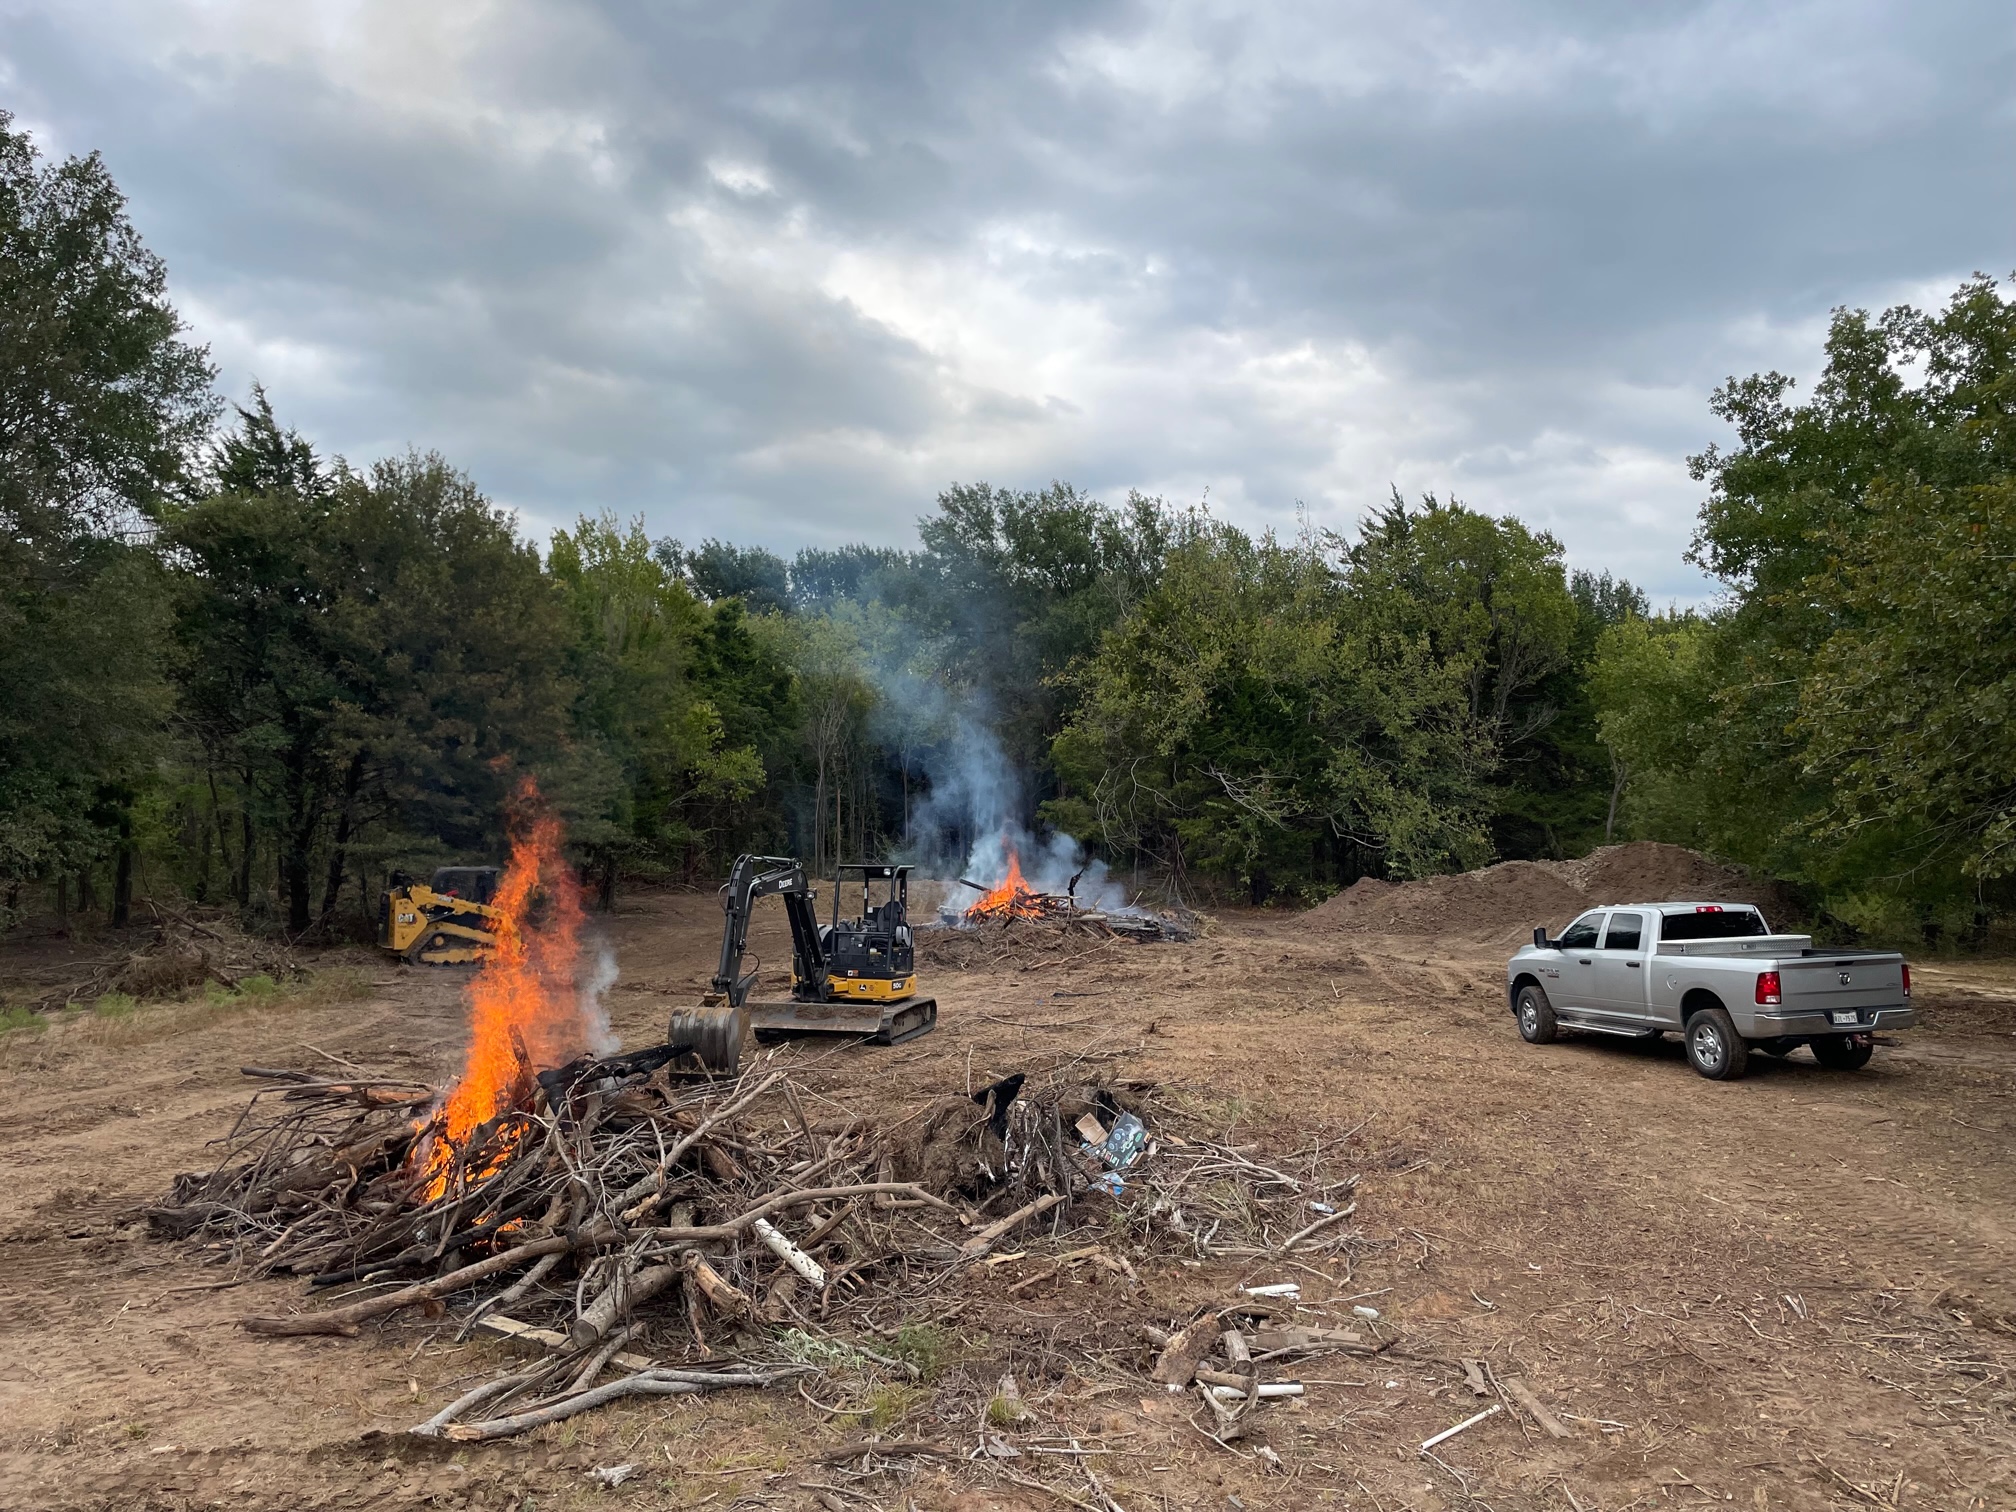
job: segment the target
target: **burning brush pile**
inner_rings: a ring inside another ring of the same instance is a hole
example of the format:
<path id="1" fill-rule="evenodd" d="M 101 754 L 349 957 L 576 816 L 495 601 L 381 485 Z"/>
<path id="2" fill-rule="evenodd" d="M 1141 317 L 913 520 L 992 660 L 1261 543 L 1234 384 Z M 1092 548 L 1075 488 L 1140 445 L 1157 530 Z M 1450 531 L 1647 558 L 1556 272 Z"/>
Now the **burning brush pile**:
<path id="1" fill-rule="evenodd" d="M 1156 914 L 1133 908 L 1121 910 L 1087 906 L 1078 896 L 1079 873 L 1060 894 L 1031 888 L 1014 847 L 1009 845 L 1003 879 L 991 888 L 962 877 L 958 884 L 982 895 L 963 909 L 942 909 L 939 921 L 948 927 L 920 935 L 920 946 L 930 963 L 964 971 L 1009 964 L 1025 967 L 1077 959 L 1117 942 L 1186 942 L 1195 938 L 1200 920 L 1186 912 Z"/>

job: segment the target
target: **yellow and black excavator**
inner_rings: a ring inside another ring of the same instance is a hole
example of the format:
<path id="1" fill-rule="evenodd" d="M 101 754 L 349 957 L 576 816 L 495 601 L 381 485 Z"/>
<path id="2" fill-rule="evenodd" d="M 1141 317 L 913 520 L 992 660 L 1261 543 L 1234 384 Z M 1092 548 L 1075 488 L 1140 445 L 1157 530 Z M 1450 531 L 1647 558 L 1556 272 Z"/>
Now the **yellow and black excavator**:
<path id="1" fill-rule="evenodd" d="M 459 965 L 479 962 L 496 945 L 494 922 L 502 916 L 491 904 L 502 876 L 499 867 L 459 866 L 436 869 L 430 883 L 422 884 L 403 872 L 392 872 L 382 899 L 379 944 L 412 964 Z"/>
<path id="2" fill-rule="evenodd" d="M 724 931 L 718 967 L 703 1004 L 747 1011 L 748 1024 L 760 1041 L 800 1035 L 820 1035 L 863 1039 L 872 1044 L 894 1044 L 929 1033 L 937 1021 L 936 1000 L 918 996 L 914 944 L 907 918 L 908 866 L 852 862 L 837 866 L 831 923 L 818 925 L 814 891 L 800 862 L 791 858 L 744 855 L 737 859 L 723 893 Z M 792 984 L 788 1000 L 749 1001 L 758 973 L 742 971 L 754 903 L 771 894 L 782 898 L 793 940 Z M 840 918 L 842 889 L 854 877 L 861 883 L 861 914 L 855 919 Z"/>

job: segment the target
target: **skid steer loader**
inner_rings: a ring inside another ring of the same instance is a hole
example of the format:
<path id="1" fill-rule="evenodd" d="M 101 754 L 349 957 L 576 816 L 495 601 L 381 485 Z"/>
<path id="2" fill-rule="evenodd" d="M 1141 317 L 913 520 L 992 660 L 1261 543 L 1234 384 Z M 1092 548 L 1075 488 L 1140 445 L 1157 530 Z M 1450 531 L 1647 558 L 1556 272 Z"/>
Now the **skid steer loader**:
<path id="1" fill-rule="evenodd" d="M 490 904 L 498 889 L 501 871 L 495 866 L 437 868 L 429 884 L 420 883 L 404 872 L 393 872 L 381 901 L 379 944 L 412 964 L 445 966 L 478 963 L 496 944 L 493 922 L 501 916 Z"/>

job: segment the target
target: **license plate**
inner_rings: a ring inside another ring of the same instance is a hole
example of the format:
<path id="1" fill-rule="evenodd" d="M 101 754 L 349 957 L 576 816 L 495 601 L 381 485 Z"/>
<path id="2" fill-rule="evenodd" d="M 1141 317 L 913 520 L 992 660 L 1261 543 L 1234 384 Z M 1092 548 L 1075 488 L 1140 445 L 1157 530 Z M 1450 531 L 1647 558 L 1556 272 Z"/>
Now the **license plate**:
<path id="1" fill-rule="evenodd" d="M 1837 1010 L 1831 1012 L 1830 1017 L 1832 1022 L 1837 1025 L 1851 1025 L 1859 1022 L 1859 1012 L 1852 1010 Z"/>

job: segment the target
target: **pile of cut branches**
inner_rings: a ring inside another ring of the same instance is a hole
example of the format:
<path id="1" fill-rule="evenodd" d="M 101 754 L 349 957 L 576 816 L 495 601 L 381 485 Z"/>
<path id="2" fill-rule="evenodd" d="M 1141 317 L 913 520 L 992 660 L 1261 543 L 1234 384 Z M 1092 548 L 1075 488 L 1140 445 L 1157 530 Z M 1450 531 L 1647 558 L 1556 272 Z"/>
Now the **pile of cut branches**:
<path id="1" fill-rule="evenodd" d="M 354 1335 L 366 1324 L 412 1308 L 465 1337 L 479 1328 L 532 1347 L 411 1431 L 460 1440 L 502 1439 L 625 1397 L 768 1387 L 860 1363 L 915 1377 L 914 1367 L 871 1346 L 927 1309 L 1018 1306 L 1030 1287 L 1067 1284 L 1071 1266 L 1096 1261 L 1132 1296 L 1139 1287 L 1132 1262 L 1331 1255 L 1346 1241 L 1350 1179 L 1330 1171 L 1337 1140 L 1270 1162 L 1241 1147 L 1174 1133 L 1143 1147 L 1140 1120 L 1175 1119 L 1144 1084 L 1016 1077 L 865 1116 L 826 1096 L 805 1069 L 787 1073 L 775 1051 L 733 1079 L 715 1079 L 662 1048 L 527 1075 L 518 1104 L 452 1147 L 441 1144 L 437 1089 L 411 1082 L 248 1067 L 262 1081 L 209 1171 L 181 1176 L 147 1218 L 158 1237 L 189 1241 L 243 1278 L 299 1275 L 334 1305 L 242 1320 L 253 1333 Z M 1134 1129 L 1124 1172 L 1102 1166 L 1103 1139 Z M 992 1381 L 973 1384 L 975 1421 L 984 1424 Z"/>
<path id="2" fill-rule="evenodd" d="M 810 1090 L 766 1063 L 729 1082 L 679 1067 L 669 1048 L 541 1072 L 522 1106 L 477 1129 L 459 1150 L 441 1147 L 432 1087 L 246 1067 L 274 1085 L 255 1094 L 212 1171 L 182 1176 L 147 1217 L 157 1237 L 198 1239 L 244 1275 L 305 1274 L 313 1291 L 347 1290 L 338 1306 L 243 1321 L 258 1334 L 355 1334 L 362 1323 L 416 1306 L 438 1316 L 449 1298 L 460 1303 L 462 1333 L 483 1325 L 553 1347 L 540 1363 L 485 1383 L 414 1431 L 466 1440 L 503 1437 L 627 1396 L 771 1385 L 815 1368 L 779 1355 L 770 1324 L 817 1336 L 847 1314 L 916 1293 L 1087 1186 L 1082 1167 L 1030 1159 L 1011 1177 L 999 1143 L 1013 1089 L 931 1106 L 892 1136 L 859 1117 L 814 1116 Z"/>
<path id="3" fill-rule="evenodd" d="M 50 1012 L 117 993 L 140 1000 L 170 998 L 211 983 L 232 991 L 248 976 L 262 975 L 281 982 L 306 974 L 286 945 L 248 935 L 220 911 L 208 919 L 142 898 L 138 902 L 153 914 L 153 934 L 139 950 L 126 950 L 85 964 L 84 976 L 74 976 L 74 965 L 66 973 L 70 979 L 41 993 L 33 1003 L 39 1011 Z"/>
<path id="4" fill-rule="evenodd" d="M 1059 965 L 1122 949 L 1128 945 L 1163 942 L 1184 943 L 1196 938 L 1197 920 L 1173 915 L 1114 914 L 1085 910 L 1059 910 L 1036 918 L 1005 914 L 919 930 L 916 936 L 920 956 L 926 965 L 955 970 L 986 970 L 1003 967 L 1026 969 Z"/>

